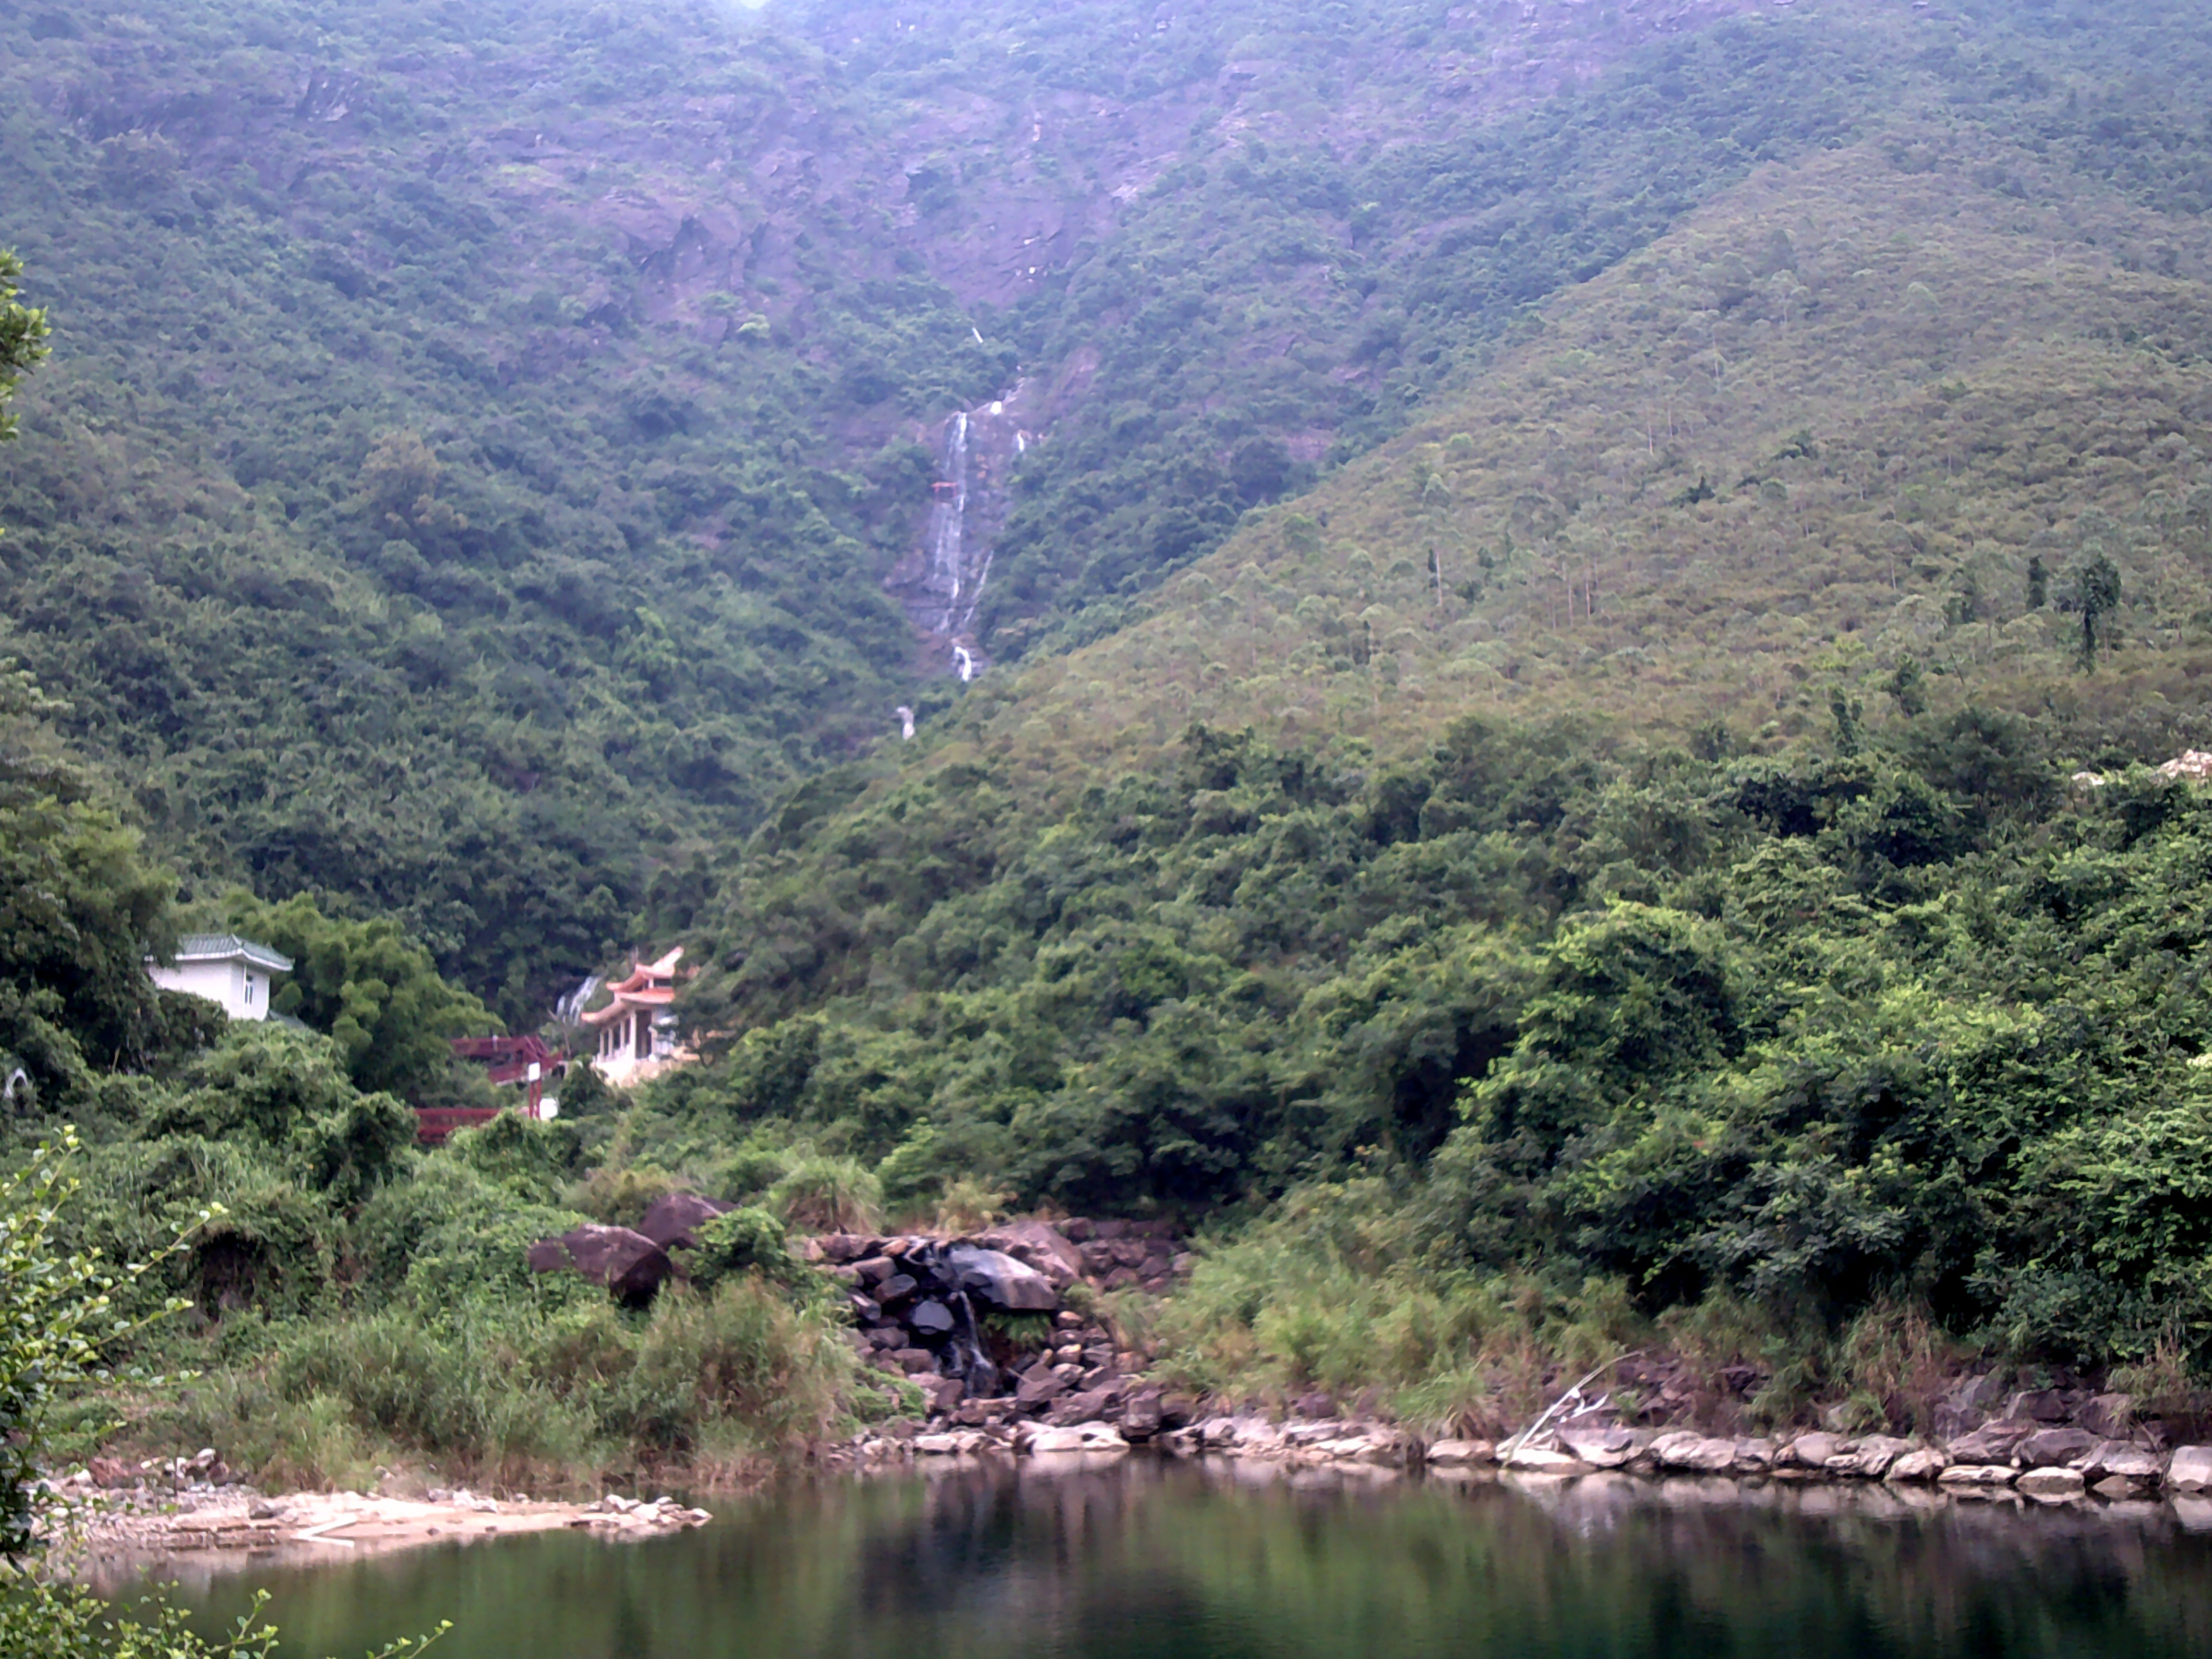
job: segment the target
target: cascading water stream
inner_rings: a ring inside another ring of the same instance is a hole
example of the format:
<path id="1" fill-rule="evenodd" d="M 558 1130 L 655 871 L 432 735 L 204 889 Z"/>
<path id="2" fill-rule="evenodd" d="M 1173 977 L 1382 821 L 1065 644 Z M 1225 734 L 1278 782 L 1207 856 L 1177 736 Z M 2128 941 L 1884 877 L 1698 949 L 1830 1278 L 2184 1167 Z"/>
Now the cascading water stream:
<path id="1" fill-rule="evenodd" d="M 1009 398 L 951 416 L 943 427 L 933 501 L 925 532 L 886 582 L 889 589 L 901 595 L 914 625 L 942 652 L 962 683 L 972 682 L 988 665 L 972 633 L 1009 502 L 1008 486 L 1014 465 L 1027 450 L 1031 434 L 1022 427 L 1026 392 L 1018 386 Z"/>
<path id="2" fill-rule="evenodd" d="M 957 414 L 948 426 L 944 459 L 945 477 L 939 483 L 933 514 L 930 576 L 932 586 L 945 594 L 945 603 L 935 631 L 950 635 L 959 630 L 964 582 L 963 557 L 969 489 L 969 414 Z M 972 617 L 973 601 L 967 609 Z"/>
<path id="3" fill-rule="evenodd" d="M 959 1378 L 971 1395 L 981 1398 L 994 1395 L 1001 1384 L 1001 1372 L 989 1358 L 962 1273 L 945 1243 L 932 1243 L 921 1255 L 921 1260 L 941 1284 L 951 1288 L 941 1291 L 939 1298 L 953 1317 L 953 1328 L 947 1336 L 941 1373 Z"/>

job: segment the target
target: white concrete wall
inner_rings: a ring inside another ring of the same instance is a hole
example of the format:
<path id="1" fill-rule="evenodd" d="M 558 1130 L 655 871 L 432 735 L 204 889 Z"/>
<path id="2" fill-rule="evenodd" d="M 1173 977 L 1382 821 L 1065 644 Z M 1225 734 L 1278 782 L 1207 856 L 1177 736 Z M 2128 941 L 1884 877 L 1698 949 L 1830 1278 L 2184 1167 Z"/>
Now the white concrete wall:
<path id="1" fill-rule="evenodd" d="M 269 1016 L 270 981 L 266 971 L 238 960 L 181 963 L 169 967 L 154 965 L 149 969 L 155 984 L 161 988 L 200 996 L 220 1005 L 233 1019 L 266 1019 Z"/>

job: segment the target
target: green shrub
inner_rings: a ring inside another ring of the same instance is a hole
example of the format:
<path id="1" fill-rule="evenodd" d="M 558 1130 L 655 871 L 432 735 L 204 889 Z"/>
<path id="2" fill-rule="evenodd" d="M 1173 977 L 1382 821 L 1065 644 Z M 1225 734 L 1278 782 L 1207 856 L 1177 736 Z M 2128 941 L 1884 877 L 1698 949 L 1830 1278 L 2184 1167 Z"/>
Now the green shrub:
<path id="1" fill-rule="evenodd" d="M 600 1166 L 568 1188 L 566 1199 L 569 1206 L 603 1224 L 635 1228 L 653 1203 L 672 1193 L 689 1189 L 689 1182 L 649 1162 L 617 1167 Z"/>
<path id="2" fill-rule="evenodd" d="M 428 1322 L 411 1311 L 397 1310 L 307 1330 L 284 1345 L 274 1367 L 276 1393 L 295 1407 L 310 1407 L 320 1398 L 343 1401 L 353 1424 L 378 1440 L 506 1476 L 600 1462 L 592 1404 L 545 1384 L 536 1362 L 543 1328 L 534 1321 L 496 1318 L 480 1308 L 463 1318 Z"/>
<path id="3" fill-rule="evenodd" d="M 444 1300 L 487 1295 L 497 1299 L 566 1302 L 585 1281 L 572 1273 L 531 1274 L 526 1259 L 529 1243 L 569 1231 L 586 1218 L 572 1212 L 520 1202 L 513 1193 L 455 1158 L 424 1158 L 414 1179 L 386 1188 L 364 1206 L 347 1232 L 361 1273 L 360 1290 L 364 1300 L 377 1306 L 404 1291 L 432 1308 Z"/>
<path id="4" fill-rule="evenodd" d="M 708 1294 L 665 1293 L 658 1302 L 636 1352 L 635 1367 L 609 1407 L 608 1425 L 635 1444 L 681 1454 L 773 1455 L 822 1441 L 836 1435 L 859 1376 L 857 1358 L 846 1340 L 843 1321 L 823 1306 L 799 1307 L 757 1276 L 742 1275 L 726 1279 Z"/>
<path id="5" fill-rule="evenodd" d="M 167 1255 L 140 1293 L 183 1296 L 197 1304 L 203 1318 L 216 1320 L 248 1306 L 275 1313 L 302 1313 L 331 1304 L 340 1225 L 325 1196 L 303 1186 L 282 1157 L 248 1137 L 221 1141 L 180 1134 L 155 1142 L 131 1142 L 97 1148 L 87 1154 L 81 1204 L 70 1222 L 82 1244 L 111 1261 L 151 1260 L 180 1233 L 196 1228 L 185 1249 Z M 196 1226 L 199 1212 L 213 1203 L 226 1212 L 204 1226 Z"/>
<path id="6" fill-rule="evenodd" d="M 710 1292 L 724 1278 L 751 1271 L 781 1283 L 807 1269 L 790 1251 L 784 1225 L 770 1212 L 757 1206 L 741 1206 L 718 1216 L 695 1231 L 699 1247 L 689 1255 L 690 1280 L 702 1292 Z"/>
<path id="7" fill-rule="evenodd" d="M 854 1159 L 813 1154 L 797 1160 L 768 1191 L 765 1205 L 792 1225 L 817 1232 L 869 1231 L 881 1224 L 883 1188 L 875 1176 Z"/>
<path id="8" fill-rule="evenodd" d="M 447 1153 L 486 1178 L 501 1184 L 526 1203 L 547 1205 L 556 1202 L 575 1176 L 581 1158 L 579 1130 L 563 1121 L 538 1121 L 510 1109 L 483 1125 L 455 1131 L 447 1142 Z"/>

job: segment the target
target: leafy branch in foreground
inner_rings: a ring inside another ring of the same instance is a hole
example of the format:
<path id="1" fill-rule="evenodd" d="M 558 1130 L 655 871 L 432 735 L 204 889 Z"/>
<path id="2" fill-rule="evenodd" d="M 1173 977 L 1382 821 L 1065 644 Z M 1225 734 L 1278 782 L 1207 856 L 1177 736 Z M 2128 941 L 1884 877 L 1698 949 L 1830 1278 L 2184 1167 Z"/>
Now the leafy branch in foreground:
<path id="1" fill-rule="evenodd" d="M 185 1310 L 189 1304 L 170 1297 L 156 1311 L 133 1321 L 117 1313 L 116 1291 L 150 1273 L 161 1257 L 110 1273 L 87 1254 L 61 1254 L 55 1238 L 64 1206 L 76 1194 L 76 1184 L 65 1172 L 65 1160 L 80 1150 L 74 1131 L 65 1131 L 58 1144 L 38 1146 L 25 1167 L 0 1185 L 0 1556 L 15 1561 L 36 1549 L 40 1468 L 50 1444 L 49 1414 L 70 1389 L 109 1378 L 104 1352 L 155 1321 Z M 200 1224 L 216 1218 L 217 1208 L 200 1211 Z M 185 1235 L 164 1255 L 183 1248 Z"/>
<path id="2" fill-rule="evenodd" d="M 49 1659 L 63 1655 L 116 1659 L 264 1659 L 276 1648 L 277 1631 L 258 1620 L 268 1597 L 261 1593 L 225 1638 L 202 1638 L 157 1586 L 132 1607 L 111 1604 L 61 1575 L 44 1555 L 44 1539 L 65 1534 L 70 1519 L 40 1474 L 51 1448 L 51 1414 L 72 1390 L 112 1379 L 107 1353 L 136 1334 L 188 1308 L 175 1297 L 135 1320 L 118 1312 L 119 1295 L 186 1243 L 188 1231 L 154 1258 L 111 1272 L 87 1253 L 64 1253 L 56 1242 L 64 1209 L 78 1189 L 66 1161 L 80 1149 L 74 1131 L 64 1131 L 58 1142 L 39 1146 L 23 1168 L 0 1182 L 0 1659 Z M 420 1652 L 450 1628 L 442 1625 L 435 1634 L 389 1644 L 374 1659 L 397 1659 Z M 200 1211 L 201 1225 L 220 1218 L 220 1206 Z"/>

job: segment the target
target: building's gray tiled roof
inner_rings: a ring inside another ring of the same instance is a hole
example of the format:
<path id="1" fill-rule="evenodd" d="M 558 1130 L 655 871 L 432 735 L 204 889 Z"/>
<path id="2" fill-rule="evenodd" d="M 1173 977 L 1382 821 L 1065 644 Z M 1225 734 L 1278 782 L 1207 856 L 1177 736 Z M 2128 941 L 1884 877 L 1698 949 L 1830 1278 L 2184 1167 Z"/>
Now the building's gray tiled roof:
<path id="1" fill-rule="evenodd" d="M 290 971 L 294 964 L 291 959 L 267 946 L 232 934 L 188 934 L 179 939 L 173 962 L 228 960 L 243 957 L 249 963 L 273 972 Z"/>

